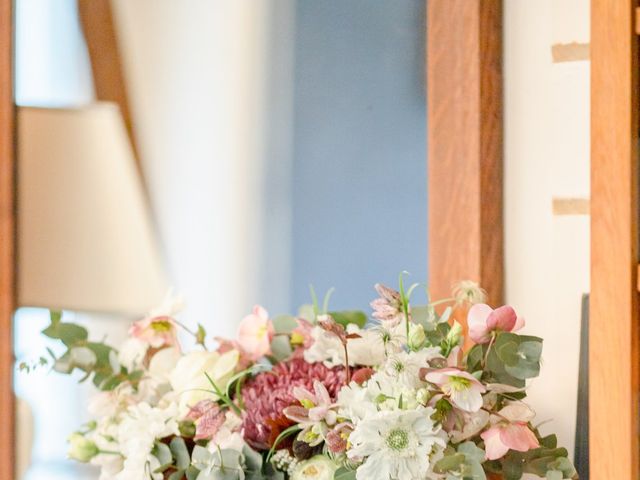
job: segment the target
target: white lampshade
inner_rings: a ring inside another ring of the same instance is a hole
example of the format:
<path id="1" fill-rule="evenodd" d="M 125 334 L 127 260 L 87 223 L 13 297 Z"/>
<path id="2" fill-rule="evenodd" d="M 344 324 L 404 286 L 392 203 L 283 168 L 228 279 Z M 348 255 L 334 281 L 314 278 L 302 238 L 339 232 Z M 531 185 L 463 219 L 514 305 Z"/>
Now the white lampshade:
<path id="1" fill-rule="evenodd" d="M 20 306 L 31 306 L 91 312 L 108 312 L 136 315 L 143 314 L 162 300 L 168 285 L 162 258 L 139 176 L 135 167 L 133 152 L 118 107 L 109 103 L 99 103 L 80 109 L 20 108 L 18 112 L 18 301 Z"/>

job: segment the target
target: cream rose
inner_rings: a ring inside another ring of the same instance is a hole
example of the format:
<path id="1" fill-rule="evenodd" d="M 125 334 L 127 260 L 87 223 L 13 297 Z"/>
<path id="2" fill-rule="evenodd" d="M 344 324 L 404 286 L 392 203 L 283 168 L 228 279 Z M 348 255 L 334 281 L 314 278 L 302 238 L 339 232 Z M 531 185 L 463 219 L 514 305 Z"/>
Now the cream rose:
<path id="1" fill-rule="evenodd" d="M 173 389 L 179 396 L 180 413 L 184 416 L 190 407 L 207 398 L 217 398 L 213 392 L 213 388 L 205 373 L 207 374 L 220 390 L 224 391 L 238 364 L 240 356 L 238 350 L 231 350 L 222 354 L 216 352 L 198 351 L 187 354 L 179 359 L 170 376 L 170 382 Z"/>

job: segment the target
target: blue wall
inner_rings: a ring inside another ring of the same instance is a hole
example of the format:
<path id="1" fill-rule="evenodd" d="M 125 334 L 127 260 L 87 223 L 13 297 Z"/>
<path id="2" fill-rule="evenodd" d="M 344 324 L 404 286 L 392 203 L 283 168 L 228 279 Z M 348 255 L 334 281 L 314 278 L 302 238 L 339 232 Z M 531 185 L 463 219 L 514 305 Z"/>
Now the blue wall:
<path id="1" fill-rule="evenodd" d="M 309 301 L 308 284 L 313 283 L 319 293 L 336 286 L 331 307 L 368 309 L 368 303 L 375 295 L 372 286 L 379 281 L 396 285 L 398 273 L 403 270 L 411 271 L 413 281 L 425 281 L 427 264 L 426 123 L 424 69 L 424 0 L 298 0 L 296 4 L 293 190 L 293 225 L 292 302 L 296 306 Z"/>

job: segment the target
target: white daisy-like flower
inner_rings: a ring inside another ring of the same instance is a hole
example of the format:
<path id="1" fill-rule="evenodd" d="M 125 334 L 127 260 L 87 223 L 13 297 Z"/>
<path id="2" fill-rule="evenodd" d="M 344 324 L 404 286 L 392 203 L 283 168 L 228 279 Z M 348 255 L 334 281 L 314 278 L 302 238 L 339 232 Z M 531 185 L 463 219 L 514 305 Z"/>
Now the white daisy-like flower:
<path id="1" fill-rule="evenodd" d="M 430 418 L 434 411 L 431 407 L 405 411 L 381 411 L 361 421 L 349 437 L 352 447 L 347 453 L 350 460 L 363 460 L 356 473 L 357 480 L 425 479 L 430 467 L 430 455 L 440 448 L 446 447 L 446 440 L 439 434 L 440 428 Z"/>
<path id="2" fill-rule="evenodd" d="M 344 386 L 338 393 L 338 397 L 337 402 L 339 415 L 344 418 L 348 418 L 352 423 L 356 423 L 368 416 L 377 413 L 377 405 L 370 400 L 368 389 L 352 381 L 348 386 Z"/>
<path id="3" fill-rule="evenodd" d="M 435 358 L 442 357 L 439 347 L 432 347 L 423 349 L 417 352 L 400 352 L 392 355 L 388 358 L 383 367 L 385 373 L 403 385 L 413 388 L 418 388 L 424 384 L 420 379 L 420 370 L 429 366 L 427 362 Z"/>

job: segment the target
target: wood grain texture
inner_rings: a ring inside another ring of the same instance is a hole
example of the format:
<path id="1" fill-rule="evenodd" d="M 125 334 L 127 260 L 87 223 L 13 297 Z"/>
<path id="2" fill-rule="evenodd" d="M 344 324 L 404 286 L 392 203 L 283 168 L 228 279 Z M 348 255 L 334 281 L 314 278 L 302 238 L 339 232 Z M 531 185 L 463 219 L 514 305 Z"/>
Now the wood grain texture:
<path id="1" fill-rule="evenodd" d="M 1 423 L 0 434 L 0 479 L 14 479 L 15 443 L 14 399 L 13 390 L 13 347 L 12 322 L 15 305 L 15 192 L 14 123 L 15 114 L 12 83 L 13 14 L 11 0 L 0 0 L 0 419 Z"/>
<path id="2" fill-rule="evenodd" d="M 111 101 L 117 103 L 121 111 L 137 161 L 138 171 L 142 171 L 135 139 L 133 122 L 131 114 L 119 45 L 117 39 L 117 33 L 112 9 L 111 0 L 78 0 L 78 6 L 81 23 L 89 54 L 91 65 L 96 96 L 99 101 Z"/>
<path id="3" fill-rule="evenodd" d="M 501 304 L 503 300 L 503 179 L 502 32 L 502 0 L 429 0 L 427 19 L 427 99 L 428 119 L 429 283 L 434 299 L 449 296 L 453 283 L 466 279 L 476 280 L 487 290 L 490 304 Z"/>
<path id="4" fill-rule="evenodd" d="M 591 0 L 592 25 L 591 38 L 591 282 L 590 315 L 590 458 L 591 479 L 635 480 L 639 478 L 640 443 L 638 439 L 639 417 L 639 305 L 637 288 L 638 241 L 638 72 L 638 38 L 635 32 L 635 0 Z"/>

